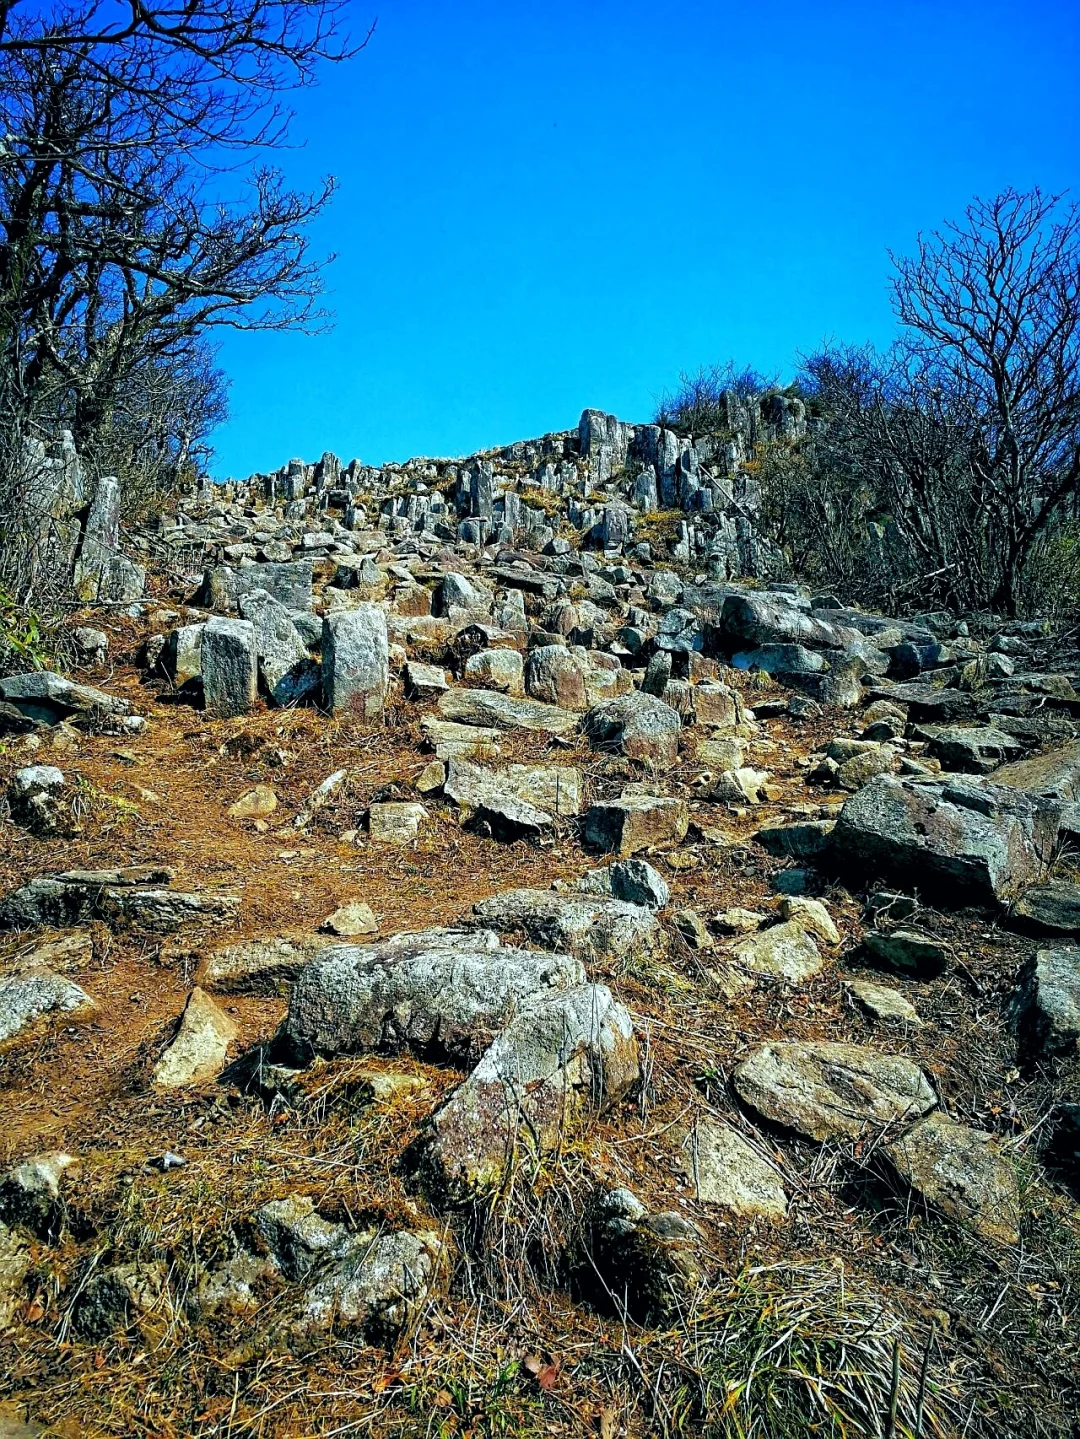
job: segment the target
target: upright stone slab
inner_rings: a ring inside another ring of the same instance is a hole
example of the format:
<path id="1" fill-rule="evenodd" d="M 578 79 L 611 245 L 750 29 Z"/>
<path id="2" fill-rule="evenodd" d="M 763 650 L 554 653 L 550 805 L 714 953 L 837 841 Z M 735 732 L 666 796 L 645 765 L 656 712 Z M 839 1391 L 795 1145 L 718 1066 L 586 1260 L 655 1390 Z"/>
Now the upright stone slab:
<path id="1" fill-rule="evenodd" d="M 322 661 L 324 696 L 327 708 L 333 713 L 349 711 L 373 720 L 382 714 L 389 682 L 389 652 L 385 612 L 374 604 L 361 604 L 354 609 L 326 617 L 323 623 Z"/>
<path id="2" fill-rule="evenodd" d="M 250 621 L 218 618 L 206 622 L 201 647 L 201 661 L 206 709 L 222 718 L 247 713 L 254 705 L 257 693 L 257 651 L 254 626 Z"/>

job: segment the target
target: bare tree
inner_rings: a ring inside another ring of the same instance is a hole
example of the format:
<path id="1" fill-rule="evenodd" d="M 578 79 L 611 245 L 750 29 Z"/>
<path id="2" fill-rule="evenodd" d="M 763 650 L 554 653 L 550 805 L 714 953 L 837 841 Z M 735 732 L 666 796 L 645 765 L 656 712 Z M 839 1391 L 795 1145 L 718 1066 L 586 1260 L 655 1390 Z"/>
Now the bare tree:
<path id="1" fill-rule="evenodd" d="M 1012 613 L 1016 609 L 1024 565 L 1037 538 L 1080 485 L 1080 209 L 1036 188 L 1026 194 L 1010 189 L 990 200 L 977 200 L 966 210 L 965 219 L 919 240 L 915 255 L 895 261 L 897 273 L 893 286 L 897 316 L 908 332 L 901 343 L 909 365 L 921 380 L 920 412 L 932 407 L 948 411 L 950 423 L 968 431 L 969 494 L 976 521 L 990 543 L 995 574 L 989 602 Z"/>

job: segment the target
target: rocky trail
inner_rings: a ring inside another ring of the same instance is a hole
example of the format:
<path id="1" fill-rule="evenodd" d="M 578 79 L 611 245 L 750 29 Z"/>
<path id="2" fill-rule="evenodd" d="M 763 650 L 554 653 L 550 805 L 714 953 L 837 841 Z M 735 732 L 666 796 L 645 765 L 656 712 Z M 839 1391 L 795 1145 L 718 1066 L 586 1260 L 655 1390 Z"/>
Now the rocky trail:
<path id="1" fill-rule="evenodd" d="M 122 537 L 113 481 L 86 496 L 71 453 L 55 464 L 56 491 L 86 498 L 69 664 L 0 678 L 0 1372 L 0 1435 L 1076 1435 L 1080 1395 L 1080 694 L 1069 640 L 989 616 L 867 614 L 788 580 L 762 537 L 745 433 L 798 434 L 801 405 L 771 396 L 767 413 L 732 417 L 732 439 L 704 444 L 586 410 L 579 430 L 461 461 L 342 467 L 334 457 L 184 497 L 177 511 Z"/>

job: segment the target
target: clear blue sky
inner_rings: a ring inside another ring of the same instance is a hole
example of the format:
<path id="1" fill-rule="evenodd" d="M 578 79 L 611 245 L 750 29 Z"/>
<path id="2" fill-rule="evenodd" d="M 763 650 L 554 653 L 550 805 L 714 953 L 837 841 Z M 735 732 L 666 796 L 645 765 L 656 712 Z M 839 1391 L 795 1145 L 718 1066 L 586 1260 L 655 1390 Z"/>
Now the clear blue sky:
<path id="1" fill-rule="evenodd" d="M 587 404 L 645 421 L 680 371 L 731 358 L 771 372 L 826 338 L 884 342 L 891 336 L 886 253 L 1006 184 L 1080 190 L 1080 4 L 1075 0 L 774 1 L 764 6 L 718 0 L 453 0 L 349 0 L 356 31 L 377 13 L 377 32 L 365 52 L 298 97 L 295 137 L 307 144 L 284 158 L 295 183 L 334 173 L 341 188 L 314 241 L 339 256 L 326 275 L 337 326 L 326 335 L 230 335 L 220 359 L 232 378 L 231 421 L 216 435 L 218 475 L 242 475 L 329 450 L 372 463 L 418 454 L 451 455 L 571 426 Z"/>

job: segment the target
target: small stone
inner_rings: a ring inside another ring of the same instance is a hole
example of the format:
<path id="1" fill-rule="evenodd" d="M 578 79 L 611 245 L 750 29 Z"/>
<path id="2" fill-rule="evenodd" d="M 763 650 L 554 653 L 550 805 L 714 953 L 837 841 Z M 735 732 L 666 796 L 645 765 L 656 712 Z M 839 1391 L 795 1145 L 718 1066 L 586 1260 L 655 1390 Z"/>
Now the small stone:
<path id="1" fill-rule="evenodd" d="M 766 915 L 738 907 L 732 907 L 714 916 L 713 923 L 726 933 L 747 934 L 755 932 L 765 921 Z"/>
<path id="2" fill-rule="evenodd" d="M 864 948 L 873 963 L 894 973 L 921 979 L 935 978 L 943 972 L 946 966 L 948 952 L 946 947 L 931 936 L 911 930 L 899 929 L 890 932 L 870 931 L 864 937 Z"/>
<path id="3" fill-rule="evenodd" d="M 239 1030 L 235 1022 L 199 987 L 192 990 L 182 1016 L 179 1031 L 154 1068 L 154 1083 L 163 1088 L 195 1087 L 206 1084 L 217 1078 L 224 1067 L 229 1044 L 237 1037 Z"/>
<path id="4" fill-rule="evenodd" d="M 278 800 L 275 791 L 267 785 L 260 784 L 248 791 L 230 806 L 228 812 L 232 818 L 251 819 L 262 818 L 274 813 L 278 806 Z"/>
<path id="5" fill-rule="evenodd" d="M 370 840 L 375 843 L 398 845 L 407 845 L 417 838 L 421 824 L 429 817 L 426 808 L 418 802 L 395 802 L 372 803 L 368 811 Z"/>
<path id="6" fill-rule="evenodd" d="M 377 933 L 378 923 L 371 909 L 365 902 L 354 900 L 341 906 L 328 916 L 320 926 L 321 930 L 342 937 L 353 937 Z"/>
<path id="7" fill-rule="evenodd" d="M 704 949 L 710 947 L 712 940 L 704 923 L 697 911 L 691 908 L 679 911 L 674 917 L 674 923 L 679 932 L 690 947 L 696 949 Z"/>
<path id="8" fill-rule="evenodd" d="M 1011 1245 L 1019 1242 L 1020 1198 L 1016 1167 L 1002 1153 L 999 1144 L 992 1135 L 957 1124 L 941 1113 L 935 1113 L 910 1126 L 900 1137 L 885 1146 L 885 1154 L 901 1178 L 936 1208 L 985 1239 Z"/>
<path id="9" fill-rule="evenodd" d="M 449 684 L 445 670 L 438 666 L 423 664 L 414 661 L 406 664 L 404 671 L 404 682 L 406 694 L 410 699 L 428 698 L 449 690 Z"/>
<path id="10" fill-rule="evenodd" d="M 808 932 L 813 934 L 833 946 L 841 944 L 841 936 L 825 905 L 819 900 L 803 896 L 789 895 L 782 898 L 779 908 L 779 913 L 782 920 L 795 922 Z"/>
<path id="11" fill-rule="evenodd" d="M 21 1034 L 42 1017 L 54 1013 L 62 1014 L 70 1021 L 83 1021 L 93 1018 L 98 1012 L 96 1003 L 76 984 L 42 965 L 28 963 L 0 975 L 0 1045 Z"/>
<path id="12" fill-rule="evenodd" d="M 901 993 L 891 988 L 868 981 L 851 981 L 846 987 L 848 991 L 870 1017 L 884 1022 L 895 1021 L 918 1025 L 922 1024 L 917 1011 Z"/>
<path id="13" fill-rule="evenodd" d="M 789 984 L 801 984 L 819 972 L 824 962 L 812 938 L 799 923 L 788 921 L 728 944 L 728 952 L 733 960 L 756 977 L 779 979 Z"/>
<path id="14" fill-rule="evenodd" d="M 742 1217 L 781 1220 L 787 1213 L 787 1200 L 783 1184 L 776 1170 L 734 1128 L 707 1117 L 701 1117 L 682 1143 L 682 1163 L 694 1189 L 694 1197 L 701 1203 L 720 1206 Z"/>
<path id="15" fill-rule="evenodd" d="M 9 812 L 13 822 L 32 833 L 45 837 L 55 834 L 61 827 L 60 797 L 65 787 L 64 775 L 58 768 L 48 765 L 34 765 L 18 770 L 10 781 L 7 792 Z"/>
<path id="16" fill-rule="evenodd" d="M 425 795 L 434 794 L 441 790 L 446 780 L 446 766 L 443 760 L 435 759 L 427 764 L 415 781 L 415 787 L 419 793 Z"/>

